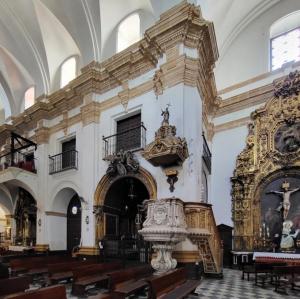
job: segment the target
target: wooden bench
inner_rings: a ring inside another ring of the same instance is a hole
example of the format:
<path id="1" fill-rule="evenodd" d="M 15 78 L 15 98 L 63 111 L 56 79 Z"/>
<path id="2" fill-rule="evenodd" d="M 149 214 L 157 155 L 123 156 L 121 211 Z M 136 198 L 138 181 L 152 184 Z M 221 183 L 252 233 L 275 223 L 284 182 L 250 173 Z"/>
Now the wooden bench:
<path id="1" fill-rule="evenodd" d="M 77 268 L 73 270 L 73 275 L 72 294 L 79 296 L 84 295 L 86 287 L 92 285 L 96 284 L 98 285 L 107 282 L 108 284 L 109 277 L 106 273 L 120 269 L 123 265 L 119 262 L 114 263 L 110 263 L 96 264 Z"/>
<path id="2" fill-rule="evenodd" d="M 14 278 L 1 279 L 0 284 L 0 298 L 3 298 L 3 296 L 19 292 L 24 292 L 27 288 L 28 290 L 30 286 L 29 286 L 32 281 L 33 280 L 29 277 L 12 277 Z"/>
<path id="3" fill-rule="evenodd" d="M 150 286 L 148 299 L 154 299 L 158 298 L 161 299 L 179 299 L 184 298 L 190 294 L 193 293 L 200 283 L 200 280 L 188 280 L 186 271 L 183 267 L 178 269 L 174 270 L 162 275 L 154 276 L 150 279 L 147 280 Z"/>
<path id="4" fill-rule="evenodd" d="M 263 287 L 265 286 L 265 283 L 269 281 L 271 283 L 273 283 L 273 268 L 276 266 L 286 266 L 286 263 L 255 263 L 255 285 L 259 285 Z"/>
<path id="5" fill-rule="evenodd" d="M 26 257 L 22 258 L 12 259 L 10 261 L 11 272 L 13 276 L 18 274 L 21 273 L 25 273 L 34 268 L 36 272 L 38 268 L 39 269 L 45 269 L 45 266 L 49 264 L 58 263 L 69 261 L 73 259 L 69 256 L 39 256 L 37 257 Z"/>
<path id="6" fill-rule="evenodd" d="M 66 290 L 64 285 L 55 285 L 57 286 L 52 286 L 40 289 L 12 295 L 5 297 L 5 299 L 67 299 L 66 294 Z"/>
<path id="7" fill-rule="evenodd" d="M 109 273 L 110 281 L 109 290 L 113 292 L 113 298 L 125 298 L 131 295 L 136 295 L 140 292 L 148 288 L 148 284 L 145 278 L 152 276 L 152 272 L 153 272 L 152 268 L 148 265 L 141 266 L 127 269 L 113 273 Z"/>
<path id="8" fill-rule="evenodd" d="M 300 284 L 298 284 L 300 281 L 300 266 L 275 266 L 273 269 L 273 273 L 275 280 L 275 291 L 278 292 L 282 289 L 286 294 L 286 289 L 289 285 L 292 289 L 296 290 L 299 288 L 300 291 Z"/>
<path id="9" fill-rule="evenodd" d="M 68 281 L 72 279 L 73 277 L 73 271 L 77 268 L 83 267 L 88 265 L 92 265 L 95 264 L 94 260 L 86 260 L 84 261 L 73 261 L 68 263 L 64 263 L 54 264 L 48 265 L 49 283 L 52 284 L 56 284 L 61 281 L 67 280 Z"/>
<path id="10" fill-rule="evenodd" d="M 131 295 L 136 295 L 140 291 L 148 287 L 148 283 L 143 279 L 152 275 L 152 268 L 148 265 L 142 265 L 144 266 L 139 266 L 112 272 L 107 274 L 109 278 L 109 289 L 110 293 L 99 294 L 88 298 L 92 299 L 108 299 L 125 298 Z"/>

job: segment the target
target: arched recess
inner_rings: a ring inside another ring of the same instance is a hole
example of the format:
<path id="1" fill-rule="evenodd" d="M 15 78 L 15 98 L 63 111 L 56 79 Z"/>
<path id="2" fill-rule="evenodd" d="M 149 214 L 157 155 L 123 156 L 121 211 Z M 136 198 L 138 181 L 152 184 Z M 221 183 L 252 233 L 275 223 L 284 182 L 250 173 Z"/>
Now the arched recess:
<path id="1" fill-rule="evenodd" d="M 267 194 L 271 191 L 280 191 L 283 182 L 287 181 L 291 184 L 290 189 L 300 187 L 300 167 L 295 167 L 288 169 L 281 169 L 271 173 L 267 176 L 263 178 L 257 186 L 254 197 L 256 199 L 253 203 L 253 220 L 254 232 L 260 231 L 260 229 L 264 223 L 268 229 L 268 233 L 272 239 L 275 234 L 281 235 L 282 225 L 282 219 L 280 219 L 280 214 L 278 208 L 282 199 L 281 197 L 275 194 Z M 300 229 L 300 203 L 298 199 L 300 198 L 300 192 L 293 195 L 290 199 L 291 206 L 290 209 L 290 215 L 288 215 L 288 219 L 293 221 L 294 229 Z"/>
<path id="2" fill-rule="evenodd" d="M 30 192 L 19 186 L 18 190 L 17 197 L 14 210 L 14 217 L 16 225 L 15 237 L 15 241 L 14 241 L 16 245 L 31 246 L 36 244 L 36 230 L 37 208 L 37 202 Z"/>
<path id="3" fill-rule="evenodd" d="M 65 186 L 58 191 L 53 198 L 51 207 L 51 211 L 46 211 L 48 227 L 49 238 L 49 242 L 50 250 L 63 250 L 72 249 L 76 245 L 80 245 L 81 231 L 81 198 L 78 192 L 74 188 Z M 73 243 L 74 239 L 76 239 L 77 244 Z M 76 205 L 76 214 L 75 209 L 71 209 Z M 70 222 L 70 218 L 72 218 Z M 70 244 L 74 244 L 71 246 Z"/>
<path id="4" fill-rule="evenodd" d="M 103 206 L 108 192 L 110 188 L 114 183 L 123 178 L 133 178 L 138 180 L 143 183 L 147 190 L 149 195 L 149 199 L 157 199 L 157 185 L 155 180 L 151 174 L 145 169 L 140 166 L 138 172 L 134 173 L 130 173 L 125 176 L 117 176 L 113 177 L 108 175 L 104 175 L 98 184 L 95 192 L 94 199 L 94 205 L 99 207 Z M 95 229 L 96 233 L 96 241 L 100 240 L 104 235 L 104 225 L 103 212 L 97 216 L 95 223 L 96 227 Z"/>

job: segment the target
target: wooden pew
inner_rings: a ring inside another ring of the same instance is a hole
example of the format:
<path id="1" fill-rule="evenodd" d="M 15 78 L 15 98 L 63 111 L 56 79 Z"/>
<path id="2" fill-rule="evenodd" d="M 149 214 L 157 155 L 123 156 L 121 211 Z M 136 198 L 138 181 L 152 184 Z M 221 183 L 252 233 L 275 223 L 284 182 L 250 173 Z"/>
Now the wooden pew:
<path id="1" fill-rule="evenodd" d="M 0 281 L 0 298 L 4 298 L 1 296 L 3 296 L 19 292 L 24 292 L 27 288 L 28 290 L 30 286 L 29 286 L 32 281 L 33 280 L 29 277 L 15 277 L 11 278 L 3 279 Z"/>
<path id="2" fill-rule="evenodd" d="M 49 279 L 50 284 L 56 284 L 61 281 L 65 280 L 69 280 L 73 278 L 73 271 L 77 268 L 84 267 L 88 265 L 92 265 L 95 264 L 95 260 L 87 260 L 83 261 L 74 261 L 67 263 L 52 264 L 48 265 L 48 269 Z"/>
<path id="3" fill-rule="evenodd" d="M 112 272 L 107 274 L 109 277 L 109 289 L 110 293 L 106 293 L 88 297 L 90 299 L 112 299 L 125 298 L 131 295 L 136 295 L 140 291 L 148 287 L 148 283 L 143 279 L 152 275 L 152 268 L 148 265 L 140 266 L 121 270 Z"/>
<path id="4" fill-rule="evenodd" d="M 31 269 L 38 269 L 45 268 L 45 265 L 50 264 L 64 262 L 73 260 L 72 259 L 72 257 L 68 256 L 39 256 L 37 257 L 27 257 L 16 259 L 11 259 L 10 261 L 10 265 L 12 272 L 13 276 L 19 273 L 25 273 L 29 271 Z"/>
<path id="5" fill-rule="evenodd" d="M 96 284 L 100 284 L 106 282 L 108 282 L 109 278 L 108 273 L 122 268 L 122 262 L 115 262 L 113 263 L 109 263 L 97 264 L 81 267 L 73 270 L 73 275 L 72 294 L 80 296 L 84 295 L 86 287 L 90 285 Z"/>
<path id="6" fill-rule="evenodd" d="M 66 294 L 66 290 L 64 285 L 54 285 L 56 286 L 52 286 L 22 293 L 11 295 L 4 298 L 6 299 L 67 299 Z"/>
<path id="7" fill-rule="evenodd" d="M 184 298 L 190 294 L 193 293 L 200 283 L 200 280 L 189 280 L 185 277 L 187 277 L 186 271 L 183 267 L 178 269 L 174 270 L 162 275 L 154 276 L 150 279 L 147 279 L 150 287 L 149 292 L 149 299 L 157 299 L 155 298 L 164 299 L 179 299 Z"/>

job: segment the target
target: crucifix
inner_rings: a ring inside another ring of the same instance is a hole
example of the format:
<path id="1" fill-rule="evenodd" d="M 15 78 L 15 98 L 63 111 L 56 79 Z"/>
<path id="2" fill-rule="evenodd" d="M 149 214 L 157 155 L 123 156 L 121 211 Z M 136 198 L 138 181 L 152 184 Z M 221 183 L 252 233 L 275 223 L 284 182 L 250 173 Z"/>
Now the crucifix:
<path id="1" fill-rule="evenodd" d="M 289 191 L 290 185 L 287 181 L 284 181 L 281 187 L 283 191 L 270 191 L 266 193 L 269 194 L 274 194 L 278 195 L 282 197 L 282 200 L 280 204 L 276 210 L 280 212 L 283 210 L 283 220 L 284 222 L 287 218 L 290 208 L 291 205 L 290 200 L 291 195 L 296 192 L 300 190 L 300 188 L 297 188 L 290 190 Z"/>

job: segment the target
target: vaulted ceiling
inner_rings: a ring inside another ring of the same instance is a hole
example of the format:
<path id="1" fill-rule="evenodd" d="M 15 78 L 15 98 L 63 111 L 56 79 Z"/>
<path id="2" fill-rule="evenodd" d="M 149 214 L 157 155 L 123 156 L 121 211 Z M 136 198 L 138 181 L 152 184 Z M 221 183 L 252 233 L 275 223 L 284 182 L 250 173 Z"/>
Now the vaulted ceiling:
<path id="1" fill-rule="evenodd" d="M 163 11 L 180 2 L 179 0 L 25 0 L 0 0 L 0 95 L 2 102 L 1 107 L 9 105 L 13 115 L 19 113 L 22 109 L 24 93 L 31 85 L 36 87 L 36 96 L 43 94 L 48 94 L 59 88 L 59 68 L 66 59 L 72 56 L 77 56 L 79 64 L 79 69 L 93 60 L 101 61 L 115 53 L 115 37 L 117 25 L 127 16 L 133 12 L 138 12 L 142 14 L 142 31 L 152 25 Z M 281 0 L 253 0 L 249 1 L 237 0 L 195 0 L 190 2 L 200 5 L 204 18 L 214 22 L 219 49 L 221 56 L 242 30 L 258 16 Z"/>

